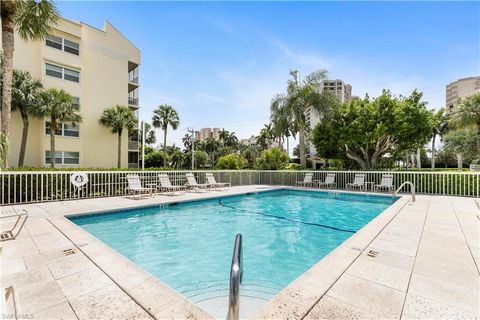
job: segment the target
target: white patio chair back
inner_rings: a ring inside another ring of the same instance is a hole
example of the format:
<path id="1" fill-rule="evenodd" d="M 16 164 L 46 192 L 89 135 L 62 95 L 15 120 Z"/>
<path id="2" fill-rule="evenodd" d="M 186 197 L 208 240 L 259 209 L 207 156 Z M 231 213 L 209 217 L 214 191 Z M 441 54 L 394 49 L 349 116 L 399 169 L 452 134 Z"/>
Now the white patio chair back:
<path id="1" fill-rule="evenodd" d="M 327 174 L 325 181 L 325 184 L 333 184 L 335 181 L 335 175 L 334 173 L 331 173 Z"/>
<path id="2" fill-rule="evenodd" d="M 188 184 L 188 185 L 193 186 L 199 185 L 198 184 L 193 173 L 186 173 L 186 177 Z"/>
<path id="3" fill-rule="evenodd" d="M 312 183 L 313 181 L 313 173 L 306 173 L 304 179 L 304 181 L 302 182 L 307 183 Z"/>
<path id="4" fill-rule="evenodd" d="M 389 187 L 393 186 L 393 175 L 391 174 L 384 174 L 382 175 L 381 184 L 379 184 L 383 187 Z"/>
<path id="5" fill-rule="evenodd" d="M 353 184 L 356 185 L 364 185 L 365 179 L 365 174 L 355 174 L 354 180 Z"/>
<path id="6" fill-rule="evenodd" d="M 158 175 L 160 184 L 163 187 L 172 187 L 172 185 L 169 178 L 167 174 L 160 174 Z"/>
<path id="7" fill-rule="evenodd" d="M 214 173 L 206 173 L 207 182 L 210 184 L 217 184 L 216 180 L 213 174 Z"/>
<path id="8" fill-rule="evenodd" d="M 138 175 L 136 174 L 129 174 L 131 175 L 127 175 L 128 186 L 130 190 L 142 189 L 142 187 L 140 179 Z"/>

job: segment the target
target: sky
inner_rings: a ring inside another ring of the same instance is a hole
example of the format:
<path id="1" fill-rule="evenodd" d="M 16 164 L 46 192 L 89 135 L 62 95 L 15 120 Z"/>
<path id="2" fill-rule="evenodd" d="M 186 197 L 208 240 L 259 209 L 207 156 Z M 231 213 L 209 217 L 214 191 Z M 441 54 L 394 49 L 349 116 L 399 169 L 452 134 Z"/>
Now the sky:
<path id="1" fill-rule="evenodd" d="M 319 69 L 327 69 L 331 79 L 341 79 L 353 86 L 352 95 L 376 97 L 385 87 L 398 95 L 407 95 L 416 88 L 423 92 L 429 108 L 445 107 L 445 84 L 460 78 L 480 74 L 480 2 L 234 2 L 84 1 L 57 1 L 57 6 L 64 17 L 102 28 L 106 19 L 110 22 L 141 50 L 140 83 L 140 120 L 151 121 L 152 110 L 161 104 L 170 104 L 179 112 L 180 128 L 168 134 L 168 143 L 182 146 L 181 139 L 186 133 L 187 128 L 218 127 L 235 132 L 240 139 L 257 133 L 269 119 L 269 105 L 274 94 L 284 92 L 290 69 L 298 69 L 302 76 Z M 158 131 L 157 141 L 163 141 L 163 136 Z"/>

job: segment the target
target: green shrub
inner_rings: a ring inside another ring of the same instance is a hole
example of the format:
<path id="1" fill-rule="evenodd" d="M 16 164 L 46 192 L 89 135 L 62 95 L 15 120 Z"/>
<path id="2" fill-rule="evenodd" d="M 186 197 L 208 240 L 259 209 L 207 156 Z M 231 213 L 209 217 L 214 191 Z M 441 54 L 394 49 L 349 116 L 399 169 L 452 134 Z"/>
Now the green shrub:
<path id="1" fill-rule="evenodd" d="M 286 168 L 286 170 L 299 170 L 301 169 L 301 165 L 297 163 L 289 163 Z"/>
<path id="2" fill-rule="evenodd" d="M 256 161 L 256 166 L 255 164 L 256 169 L 265 170 L 280 170 L 285 169 L 289 162 L 289 158 L 288 154 L 284 151 L 275 147 L 268 150 L 264 150 Z"/>
<path id="3" fill-rule="evenodd" d="M 244 158 L 239 154 L 235 153 L 231 153 L 231 154 L 226 155 L 219 158 L 218 163 L 217 161 L 216 169 L 226 169 L 237 170 L 245 168 L 247 164 L 248 163 L 246 159 Z"/>

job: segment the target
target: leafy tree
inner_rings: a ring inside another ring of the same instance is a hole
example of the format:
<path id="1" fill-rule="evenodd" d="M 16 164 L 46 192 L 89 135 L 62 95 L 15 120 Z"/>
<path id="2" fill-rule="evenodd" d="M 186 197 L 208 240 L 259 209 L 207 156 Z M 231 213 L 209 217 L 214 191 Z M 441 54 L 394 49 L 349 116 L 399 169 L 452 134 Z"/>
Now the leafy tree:
<path id="1" fill-rule="evenodd" d="M 444 149 L 447 154 L 457 155 L 458 166 L 460 169 L 464 158 L 468 162 L 474 159 L 476 155 L 475 149 L 476 147 L 476 130 L 472 128 L 467 128 L 465 129 L 451 130 L 445 135 L 444 140 Z"/>
<path id="2" fill-rule="evenodd" d="M 382 95 L 372 101 L 368 96 L 364 99 L 355 99 L 342 105 L 335 111 L 330 113 L 328 121 L 333 121 L 324 126 L 320 125 L 315 128 L 312 135 L 314 147 L 321 152 L 321 156 L 332 155 L 337 155 L 335 145 L 337 143 L 344 156 L 354 161 L 361 169 L 372 169 L 377 167 L 384 156 L 388 154 L 394 155 L 409 151 L 415 150 L 425 145 L 431 136 L 432 129 L 431 112 L 425 108 L 426 103 L 421 100 L 422 94 L 415 91 L 408 97 L 393 97 L 389 91 L 383 91 Z M 334 141 L 324 141 L 329 139 Z"/>
<path id="3" fill-rule="evenodd" d="M 32 108 L 37 108 L 42 102 L 41 92 L 43 87 L 40 81 L 33 79 L 29 73 L 25 71 L 13 70 L 12 93 L 12 111 L 18 110 L 20 112 L 23 124 L 18 166 L 23 168 L 29 127 L 29 115 L 31 112 Z"/>
<path id="4" fill-rule="evenodd" d="M 176 130 L 180 123 L 178 114 L 176 110 L 172 106 L 164 104 L 159 106 L 153 112 L 154 114 L 152 119 L 152 123 L 155 128 L 162 128 L 164 135 L 164 152 L 166 152 L 167 134 L 167 130 L 169 126 L 174 130 Z M 166 167 L 166 162 L 165 165 Z"/>
<path id="5" fill-rule="evenodd" d="M 58 90 L 53 88 L 41 93 L 41 103 L 34 108 L 30 108 L 32 115 L 43 118 L 45 117 L 49 118 L 50 124 L 50 164 L 52 168 L 55 167 L 55 132 L 61 123 L 69 123 L 75 126 L 82 122 L 82 117 L 77 109 L 72 102 L 72 96 L 62 89 Z"/>
<path id="6" fill-rule="evenodd" d="M 455 127 L 460 128 L 475 127 L 477 136 L 476 141 L 477 157 L 480 157 L 480 91 L 466 98 L 460 100 L 455 107 L 454 112 L 449 122 Z"/>
<path id="7" fill-rule="evenodd" d="M 194 164 L 196 169 L 206 167 L 209 161 L 209 157 L 208 154 L 204 151 L 200 150 L 196 150 L 194 154 L 195 154 Z M 185 153 L 183 168 L 188 169 L 192 168 L 191 167 L 192 152 L 190 151 L 189 151 Z"/>
<path id="8" fill-rule="evenodd" d="M 159 168 L 161 167 L 170 161 L 170 156 L 164 151 L 155 151 L 146 155 L 145 156 L 145 167 L 148 168 Z"/>
<path id="9" fill-rule="evenodd" d="M 8 138 L 10 129 L 12 89 L 13 67 L 14 37 L 14 31 L 17 30 L 20 37 L 25 40 L 43 40 L 51 31 L 52 27 L 56 25 L 60 16 L 55 6 L 51 1 L 43 0 L 2 0 L 0 3 L 0 9 L 2 29 L 2 45 L 4 58 L 2 67 L 3 71 L 2 80 L 3 84 L 2 93 L 1 130 Z"/>
<path id="10" fill-rule="evenodd" d="M 244 168 L 247 164 L 247 160 L 244 158 L 239 154 L 235 153 L 232 153 L 227 155 L 220 157 L 217 163 L 216 168 L 219 169 L 224 169 L 239 170 Z"/>
<path id="11" fill-rule="evenodd" d="M 275 147 L 268 150 L 264 150 L 261 154 L 257 160 L 255 165 L 256 169 L 265 170 L 280 170 L 285 169 L 289 162 L 289 157 L 287 153 L 281 149 Z"/>
<path id="12" fill-rule="evenodd" d="M 321 90 L 322 82 L 326 79 L 327 71 L 323 70 L 316 71 L 310 74 L 301 80 L 298 70 L 290 71 L 291 78 L 288 82 L 287 86 L 287 90 L 285 94 L 278 94 L 273 97 L 271 104 L 271 119 L 274 121 L 280 118 L 285 118 L 290 120 L 290 132 L 299 134 L 300 156 L 300 164 L 304 167 L 306 166 L 305 139 L 307 128 L 306 117 L 306 113 L 309 109 L 313 112 L 317 112 L 321 116 L 329 112 L 330 108 L 338 103 L 337 98 L 329 92 Z"/>
<path id="13" fill-rule="evenodd" d="M 252 168 L 254 167 L 256 159 L 258 158 L 259 154 L 258 149 L 254 146 L 248 146 L 244 149 L 243 149 L 241 153 L 242 157 L 246 159 L 247 161 L 247 167 Z"/>
<path id="14" fill-rule="evenodd" d="M 118 138 L 117 143 L 118 147 L 117 160 L 117 167 L 120 168 L 121 166 L 121 142 L 123 131 L 126 130 L 130 131 L 136 127 L 137 121 L 134 114 L 132 110 L 125 106 L 120 105 L 116 105 L 111 107 L 104 110 L 99 120 L 100 125 L 111 129 L 112 133 L 117 134 Z"/>

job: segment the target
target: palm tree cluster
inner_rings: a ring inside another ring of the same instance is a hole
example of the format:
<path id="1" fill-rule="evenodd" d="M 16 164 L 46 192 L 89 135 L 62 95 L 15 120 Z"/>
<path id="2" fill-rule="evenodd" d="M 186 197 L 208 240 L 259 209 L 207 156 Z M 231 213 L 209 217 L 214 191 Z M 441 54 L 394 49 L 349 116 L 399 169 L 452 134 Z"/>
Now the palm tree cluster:
<path id="1" fill-rule="evenodd" d="M 25 40 L 43 40 L 49 33 L 54 26 L 58 23 L 60 16 L 55 6 L 51 1 L 45 0 L 2 0 L 0 3 L 0 9 L 2 29 L 2 47 L 3 51 L 2 68 L 2 79 L 1 120 L 1 132 L 7 141 L 10 133 L 10 125 L 13 95 L 12 94 L 14 72 L 13 67 L 14 37 L 15 30 L 17 30 L 20 37 Z M 24 131 L 28 132 L 28 126 Z"/>

